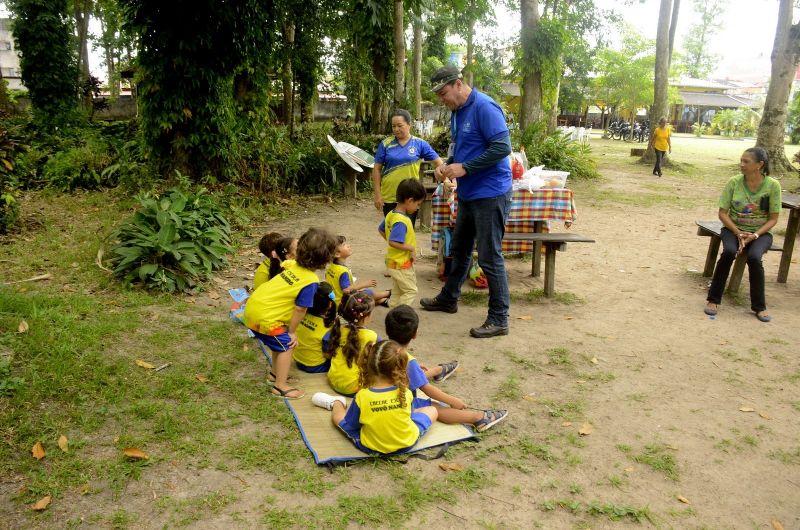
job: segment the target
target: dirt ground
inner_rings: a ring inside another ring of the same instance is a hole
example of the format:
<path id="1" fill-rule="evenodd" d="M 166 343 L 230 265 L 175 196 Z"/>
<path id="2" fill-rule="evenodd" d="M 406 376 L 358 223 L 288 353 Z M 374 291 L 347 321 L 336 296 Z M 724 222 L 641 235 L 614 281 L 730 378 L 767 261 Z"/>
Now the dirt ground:
<path id="1" fill-rule="evenodd" d="M 508 408 L 509 420 L 482 436 L 479 442 L 452 446 L 444 460 L 411 460 L 401 468 L 426 484 L 442 481 L 446 474 L 438 465 L 444 461 L 475 471 L 452 483 L 449 500 L 404 507 L 410 514 L 400 528 L 615 528 L 800 529 L 800 325 L 800 269 L 795 258 L 786 284 L 775 283 L 780 253 L 765 256 L 767 302 L 774 321 L 760 324 L 749 309 L 746 278 L 739 297 L 726 297 L 715 320 L 702 314 L 707 281 L 701 274 L 709 239 L 695 236 L 695 219 L 714 219 L 720 184 L 668 174 L 658 180 L 644 167 L 601 161 L 602 182 L 572 183 L 579 217 L 570 230 L 597 239 L 595 244 L 572 244 L 557 257 L 556 300 L 517 301 L 527 292 L 542 287 L 542 279 L 530 277 L 530 261 L 516 257 L 506 261 L 514 300 L 511 305 L 510 336 L 479 340 L 468 337 L 468 329 L 484 322 L 486 302 L 462 303 L 457 314 L 420 312 L 421 325 L 413 354 L 428 364 L 458 359 L 462 367 L 441 387 L 475 407 Z M 211 466 L 163 462 L 127 485 L 123 497 L 68 495 L 45 527 L 63 527 L 65 521 L 100 510 L 109 513 L 117 506 L 139 514 L 137 521 L 119 527 L 255 528 L 293 526 L 263 519 L 266 510 L 281 508 L 300 513 L 341 502 L 341 496 L 408 495 L 408 485 L 384 467 L 368 464 L 340 469 L 322 479 L 334 487 L 320 497 L 278 490 L 272 470 L 235 472 Z M 224 276 L 243 280 L 260 260 L 254 244 L 266 229 L 298 234 L 310 226 L 323 226 L 348 237 L 354 252 L 349 262 L 358 278 L 377 278 L 380 287 L 391 286 L 382 269 L 384 246 L 375 229 L 380 219 L 369 199 L 312 203 L 299 217 L 278 222 L 269 219 L 251 229 L 252 246 L 244 249 Z M 188 502 L 210 492 L 230 494 L 235 501 L 206 501 L 202 515 L 182 522 L 151 509 L 157 497 Z M 418 233 L 421 258 L 416 266 L 421 297 L 436 295 L 440 287 L 428 233 Z M 377 308 L 371 327 L 383 335 L 384 308 Z M 229 435 L 261 427 L 244 424 Z M 297 466 L 315 467 L 310 457 Z M 241 333 L 232 324 L 232 340 Z M 785 211 L 777 227 L 785 228 Z M 221 304 L 218 319 L 227 319 Z"/>
<path id="2" fill-rule="evenodd" d="M 692 528 L 771 528 L 776 520 L 786 528 L 800 529 L 800 365 L 796 346 L 800 339 L 800 270 L 795 257 L 787 284 L 775 283 L 780 253 L 770 253 L 765 259 L 767 301 L 774 321 L 763 325 L 750 312 L 746 278 L 739 301 L 727 297 L 714 320 L 702 314 L 707 279 L 700 277 L 709 239 L 695 236 L 695 219 L 715 219 L 718 188 L 667 176 L 655 181 L 645 168 L 621 171 L 607 168 L 605 183 L 574 186 L 579 219 L 570 230 L 596 238 L 596 244 L 573 244 L 557 258 L 556 291 L 576 295 L 577 302 L 512 302 L 509 336 L 485 340 L 470 339 L 468 329 L 484 321 L 486 304 L 460 305 L 457 315 L 421 312 L 420 336 L 413 344 L 416 355 L 431 364 L 456 358 L 462 363 L 458 374 L 445 383 L 445 390 L 464 398 L 469 405 L 507 407 L 511 417 L 472 449 L 464 449 L 454 460 L 470 462 L 498 449 L 505 458 L 484 460 L 496 482 L 480 495 L 463 495 L 447 511 L 428 509 L 414 517 L 408 526 L 587 528 L 618 527 L 626 523 L 589 517 L 560 500 L 573 500 L 649 508 L 657 527 Z M 374 231 L 380 217 L 367 199 L 308 210 L 308 218 L 279 227 L 298 230 L 316 224 L 347 235 L 354 249 L 350 263 L 358 277 L 378 278 L 381 288 L 390 284 L 381 274 L 382 243 Z M 422 257 L 417 268 L 420 297 L 435 295 L 442 284 L 436 277 L 428 233 L 417 236 Z M 616 204 L 602 199 L 609 193 L 652 193 L 654 185 L 662 195 L 689 198 L 647 206 Z M 507 262 L 512 292 L 519 293 L 542 287 L 540 278 L 531 278 L 529 260 L 511 259 Z M 521 438 L 548 443 L 556 457 L 542 465 L 534 456 L 512 453 L 508 448 Z M 411 462 L 422 475 L 437 474 L 436 463 Z M 382 333 L 383 309 L 378 308 L 372 327 Z M 664 466 L 647 464 L 647 456 L 667 456 Z M 589 436 L 575 435 L 585 422 L 592 426 Z M 671 461 L 675 464 L 672 476 L 662 471 Z M 377 479 L 364 473 L 368 484 Z M 785 227 L 785 214 L 778 226 Z"/>

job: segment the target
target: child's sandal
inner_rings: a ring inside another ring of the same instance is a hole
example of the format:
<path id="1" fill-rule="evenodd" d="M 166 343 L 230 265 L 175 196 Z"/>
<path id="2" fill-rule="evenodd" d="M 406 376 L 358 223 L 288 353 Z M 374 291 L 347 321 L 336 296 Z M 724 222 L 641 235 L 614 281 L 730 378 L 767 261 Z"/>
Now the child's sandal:
<path id="1" fill-rule="evenodd" d="M 274 397 L 291 400 L 295 400 L 303 398 L 306 394 L 300 390 L 296 388 L 290 388 L 283 390 L 276 386 L 273 386 L 271 393 Z M 299 395 L 292 396 L 288 395 L 293 392 L 299 393 Z"/>

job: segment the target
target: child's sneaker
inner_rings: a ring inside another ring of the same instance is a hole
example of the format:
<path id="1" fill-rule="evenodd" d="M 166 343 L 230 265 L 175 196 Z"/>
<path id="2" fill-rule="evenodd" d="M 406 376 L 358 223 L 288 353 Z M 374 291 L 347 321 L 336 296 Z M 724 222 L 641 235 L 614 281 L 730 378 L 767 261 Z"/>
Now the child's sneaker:
<path id="1" fill-rule="evenodd" d="M 312 403 L 317 406 L 328 410 L 332 410 L 333 404 L 337 401 L 341 402 L 346 408 L 346 402 L 344 397 L 336 395 L 331 395 L 326 393 L 320 392 L 316 392 L 312 397 Z"/>
<path id="2" fill-rule="evenodd" d="M 442 369 L 441 373 L 433 378 L 433 382 L 443 382 L 453 374 L 459 366 L 459 361 L 455 360 L 448 363 L 439 364 Z"/>
<path id="3" fill-rule="evenodd" d="M 507 418 L 508 412 L 504 410 L 485 410 L 484 415 L 482 419 L 474 423 L 475 428 L 479 432 L 485 431 Z"/>

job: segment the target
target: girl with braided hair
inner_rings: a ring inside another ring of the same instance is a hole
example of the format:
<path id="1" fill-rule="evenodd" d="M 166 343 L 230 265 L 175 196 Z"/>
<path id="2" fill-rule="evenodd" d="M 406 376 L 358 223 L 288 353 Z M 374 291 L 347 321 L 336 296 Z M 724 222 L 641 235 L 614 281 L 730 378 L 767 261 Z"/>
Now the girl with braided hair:
<path id="1" fill-rule="evenodd" d="M 330 410 L 333 423 L 344 431 L 357 447 L 366 453 L 393 454 L 406 452 L 414 446 L 436 420 L 438 415 L 436 408 L 429 406 L 412 410 L 413 396 L 409 389 L 407 372 L 408 354 L 396 341 L 386 340 L 370 345 L 358 361 L 360 389 L 348 408 L 344 397 L 317 392 L 312 398 L 312 404 Z"/>
<path id="2" fill-rule="evenodd" d="M 366 328 L 375 305 L 373 297 L 364 291 L 343 294 L 338 311 L 340 318 L 336 320 L 331 328 L 327 351 L 325 357 L 330 360 L 330 368 L 328 372 L 328 380 L 334 390 L 338 393 L 352 397 L 359 389 L 359 374 L 358 361 L 368 344 L 378 342 L 378 337 L 375 332 Z"/>

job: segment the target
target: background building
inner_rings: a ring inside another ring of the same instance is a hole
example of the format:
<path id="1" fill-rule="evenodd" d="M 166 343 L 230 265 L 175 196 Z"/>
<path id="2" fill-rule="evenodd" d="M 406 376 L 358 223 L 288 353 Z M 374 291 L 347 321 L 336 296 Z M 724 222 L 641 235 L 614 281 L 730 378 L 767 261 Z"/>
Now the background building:
<path id="1" fill-rule="evenodd" d="M 9 89 L 24 89 L 21 78 L 20 64 L 19 57 L 15 48 L 13 35 L 11 27 L 12 23 L 11 19 L 7 18 L 0 18 L 0 73 L 3 79 L 7 81 Z"/>

